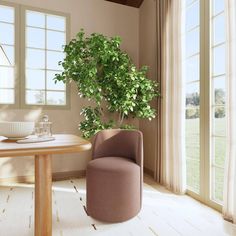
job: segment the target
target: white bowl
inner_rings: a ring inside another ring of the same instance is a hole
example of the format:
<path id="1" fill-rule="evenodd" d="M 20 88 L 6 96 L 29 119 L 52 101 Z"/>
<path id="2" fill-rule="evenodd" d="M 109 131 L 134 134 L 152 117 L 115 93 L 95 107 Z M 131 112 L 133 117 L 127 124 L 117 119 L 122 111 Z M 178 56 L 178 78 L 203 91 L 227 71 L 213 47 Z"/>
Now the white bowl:
<path id="1" fill-rule="evenodd" d="M 34 129 L 35 123 L 33 122 L 0 122 L 0 136 L 4 136 L 10 139 L 21 139 L 26 137 L 32 133 Z"/>

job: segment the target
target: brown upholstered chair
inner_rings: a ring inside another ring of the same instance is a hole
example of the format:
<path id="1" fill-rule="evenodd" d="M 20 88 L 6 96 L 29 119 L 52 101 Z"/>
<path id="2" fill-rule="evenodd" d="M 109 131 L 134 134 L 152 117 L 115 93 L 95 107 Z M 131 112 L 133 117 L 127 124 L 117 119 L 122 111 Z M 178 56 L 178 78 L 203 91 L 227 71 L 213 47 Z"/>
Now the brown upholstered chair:
<path id="1" fill-rule="evenodd" d="M 111 129 L 101 131 L 95 136 L 92 155 L 93 160 L 88 163 L 86 176 L 87 182 L 87 211 L 90 216 L 96 219 L 107 222 L 120 222 L 125 221 L 137 215 L 141 208 L 142 202 L 143 163 L 143 139 L 141 131 L 131 130 Z"/>

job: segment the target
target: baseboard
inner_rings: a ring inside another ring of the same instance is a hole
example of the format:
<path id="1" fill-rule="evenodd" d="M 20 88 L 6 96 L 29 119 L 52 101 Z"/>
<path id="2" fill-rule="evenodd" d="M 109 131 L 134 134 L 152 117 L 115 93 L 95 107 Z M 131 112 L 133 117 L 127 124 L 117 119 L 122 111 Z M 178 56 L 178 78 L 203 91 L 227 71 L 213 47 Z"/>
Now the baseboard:
<path id="1" fill-rule="evenodd" d="M 86 170 L 81 170 L 77 171 L 73 171 L 61 172 L 57 172 L 53 173 L 52 177 L 53 181 L 67 180 L 73 178 L 82 178 L 86 176 Z M 4 178 L 0 178 L 0 185 L 15 183 L 34 183 L 34 176 L 18 176 L 16 177 Z"/>
<path id="2" fill-rule="evenodd" d="M 16 177 L 0 178 L 0 185 L 10 184 L 15 183 L 34 183 L 34 176 L 16 176 Z"/>
<path id="3" fill-rule="evenodd" d="M 154 177 L 154 171 L 149 169 L 145 167 L 144 168 L 144 173 L 152 177 L 153 179 Z"/>
<path id="4" fill-rule="evenodd" d="M 55 181 L 67 180 L 73 178 L 82 178 L 86 176 L 86 170 L 80 170 L 76 171 L 58 172 L 53 173 L 52 179 Z M 34 176 L 19 176 L 15 177 L 5 178 L 0 178 L 0 185 L 2 185 L 12 183 L 34 183 Z M 152 177 L 154 177 L 154 171 L 144 167 L 144 173 Z"/>
<path id="5" fill-rule="evenodd" d="M 52 176 L 53 181 L 68 180 L 66 179 L 77 178 L 82 178 L 86 176 L 86 170 L 79 170 L 77 171 L 60 172 L 57 172 L 53 173 L 53 178 Z"/>

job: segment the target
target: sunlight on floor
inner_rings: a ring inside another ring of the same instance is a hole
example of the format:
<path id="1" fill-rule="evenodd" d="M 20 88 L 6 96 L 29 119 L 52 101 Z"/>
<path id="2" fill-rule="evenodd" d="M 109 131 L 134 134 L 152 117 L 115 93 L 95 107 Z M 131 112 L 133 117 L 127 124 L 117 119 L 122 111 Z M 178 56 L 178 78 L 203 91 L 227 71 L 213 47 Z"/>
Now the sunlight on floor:
<path id="1" fill-rule="evenodd" d="M 223 220 L 219 213 L 194 200 L 187 196 L 174 195 L 161 186 L 157 184 L 149 177 L 145 177 L 145 181 L 143 195 L 143 208 L 137 216 L 127 222 L 115 224 L 109 224 L 95 220 L 86 214 L 86 183 L 85 179 L 75 179 L 64 181 L 53 182 L 53 236 L 93 235 L 110 236 L 116 235 L 119 236 L 131 235 L 138 236 L 175 236 L 179 235 L 188 236 L 215 236 L 236 235 L 236 227 L 230 223 Z M 34 227 L 34 185 L 30 184 L 10 184 L 0 187 L 0 235 L 7 236 L 34 236 Z"/>

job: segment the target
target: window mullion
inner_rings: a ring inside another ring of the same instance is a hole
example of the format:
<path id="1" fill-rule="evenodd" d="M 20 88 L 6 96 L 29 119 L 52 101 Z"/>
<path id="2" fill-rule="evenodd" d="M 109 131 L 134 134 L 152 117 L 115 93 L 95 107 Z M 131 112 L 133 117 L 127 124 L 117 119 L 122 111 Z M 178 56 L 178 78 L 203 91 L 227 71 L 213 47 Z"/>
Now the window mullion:
<path id="1" fill-rule="evenodd" d="M 20 64 L 21 60 L 20 56 L 21 54 L 21 46 L 20 42 L 21 38 L 21 20 L 20 7 L 21 6 L 17 5 L 15 7 L 15 104 L 18 109 L 20 106 L 20 102 L 21 96 L 20 92 L 21 86 L 21 68 Z"/>
<path id="2" fill-rule="evenodd" d="M 47 16 L 45 13 L 45 72 L 44 70 L 45 74 L 45 88 L 44 92 L 45 90 L 45 96 L 44 94 L 45 99 L 45 103 L 47 106 Z"/>
<path id="3" fill-rule="evenodd" d="M 25 8 L 21 6 L 20 7 L 20 62 L 19 66 L 20 70 L 20 79 L 21 83 L 20 84 L 20 93 L 19 91 L 20 97 L 20 105 L 22 108 L 24 103 L 25 105 L 26 97 L 26 88 L 25 90 L 26 84 L 26 80 L 25 76 L 26 76 L 25 72 L 26 58 L 26 49 L 25 36 L 26 32 L 25 21 L 26 23 Z"/>
<path id="4" fill-rule="evenodd" d="M 210 168 L 210 132 L 211 134 L 210 127 L 211 129 L 210 122 L 211 118 L 210 117 L 210 98 L 211 100 L 210 91 L 210 32 L 210 27 L 209 23 L 210 15 L 210 1 L 201 0 L 200 3 L 200 95 L 201 99 L 200 100 L 200 158 L 201 162 L 200 167 L 200 194 L 202 197 L 204 202 L 208 202 L 209 197 L 210 193 L 209 191 L 210 187 L 210 176 L 209 172 Z"/>

